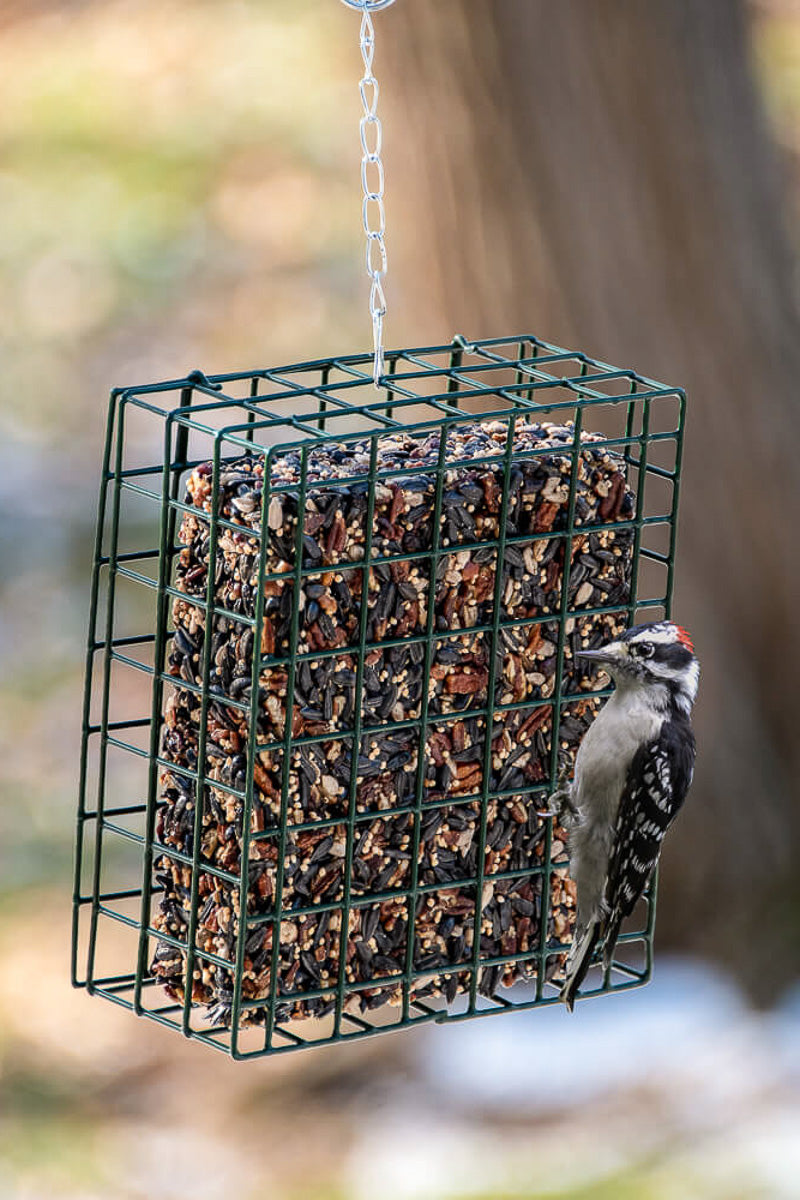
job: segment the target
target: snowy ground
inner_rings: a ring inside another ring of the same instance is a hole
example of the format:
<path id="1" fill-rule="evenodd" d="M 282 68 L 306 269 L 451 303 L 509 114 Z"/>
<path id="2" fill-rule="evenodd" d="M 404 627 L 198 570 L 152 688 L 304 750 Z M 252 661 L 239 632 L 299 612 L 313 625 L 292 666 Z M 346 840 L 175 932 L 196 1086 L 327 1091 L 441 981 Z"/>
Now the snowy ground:
<path id="1" fill-rule="evenodd" d="M 424 1031 L 416 1046 L 420 1080 L 371 1115 L 352 1154 L 351 1195 L 359 1200 L 431 1200 L 435 1197 L 495 1196 L 500 1182 L 510 1196 L 559 1194 L 632 1173 L 642 1178 L 642 1195 L 798 1197 L 800 1193 L 800 987 L 772 1014 L 752 1013 L 732 984 L 706 967 L 679 960 L 660 962 L 655 980 L 647 989 L 580 1005 L 572 1018 L 562 1007 Z M 419 1082 L 424 1086 L 425 1103 L 421 1107 Z"/>

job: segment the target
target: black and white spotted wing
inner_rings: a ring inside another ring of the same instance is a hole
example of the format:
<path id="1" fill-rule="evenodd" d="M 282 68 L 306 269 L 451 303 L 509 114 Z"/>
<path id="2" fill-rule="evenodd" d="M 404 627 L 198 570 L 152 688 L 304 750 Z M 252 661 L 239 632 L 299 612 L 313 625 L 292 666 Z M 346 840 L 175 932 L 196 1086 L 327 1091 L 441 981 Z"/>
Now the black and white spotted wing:
<path id="1" fill-rule="evenodd" d="M 605 894 L 608 916 L 606 926 L 604 956 L 607 964 L 610 960 L 622 921 L 631 913 L 642 894 L 657 861 L 664 836 L 683 803 L 692 779 L 695 757 L 695 741 L 688 721 L 673 719 L 665 722 L 658 737 L 636 753 L 630 766 L 617 817 L 614 846 L 610 862 Z"/>

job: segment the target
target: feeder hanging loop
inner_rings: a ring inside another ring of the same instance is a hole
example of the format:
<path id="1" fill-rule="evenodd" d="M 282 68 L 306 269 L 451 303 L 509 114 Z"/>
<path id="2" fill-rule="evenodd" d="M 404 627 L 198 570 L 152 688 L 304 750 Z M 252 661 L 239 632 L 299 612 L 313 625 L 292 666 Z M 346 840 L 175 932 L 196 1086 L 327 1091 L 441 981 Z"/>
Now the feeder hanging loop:
<path id="1" fill-rule="evenodd" d="M 363 114 L 360 123 L 360 138 L 362 151 L 361 174 L 363 193 L 362 215 L 366 241 L 366 270 L 371 283 L 369 303 L 373 329 L 374 354 L 373 381 L 377 388 L 384 371 L 384 321 L 386 313 L 386 303 L 383 284 L 387 269 L 387 255 L 385 243 L 384 172 L 381 156 L 382 142 L 382 124 L 376 112 L 380 90 L 372 70 L 375 42 L 374 28 L 370 13 L 388 7 L 395 0 L 342 0 L 347 6 L 361 11 L 360 47 L 364 64 L 364 74 L 359 85 Z"/>
<path id="2" fill-rule="evenodd" d="M 382 10 L 394 3 L 394 0 L 343 0 L 341 1 L 349 7 L 359 10 L 373 12 Z"/>

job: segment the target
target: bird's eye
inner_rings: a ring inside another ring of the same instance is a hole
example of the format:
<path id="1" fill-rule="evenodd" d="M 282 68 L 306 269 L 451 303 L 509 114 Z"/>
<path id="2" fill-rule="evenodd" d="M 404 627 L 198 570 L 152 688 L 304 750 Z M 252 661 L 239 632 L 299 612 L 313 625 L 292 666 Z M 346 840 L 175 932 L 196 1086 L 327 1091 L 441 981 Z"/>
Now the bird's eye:
<path id="1" fill-rule="evenodd" d="M 651 658 L 654 653 L 654 647 L 653 643 L 647 642 L 643 642 L 638 645 L 638 653 L 641 658 Z"/>

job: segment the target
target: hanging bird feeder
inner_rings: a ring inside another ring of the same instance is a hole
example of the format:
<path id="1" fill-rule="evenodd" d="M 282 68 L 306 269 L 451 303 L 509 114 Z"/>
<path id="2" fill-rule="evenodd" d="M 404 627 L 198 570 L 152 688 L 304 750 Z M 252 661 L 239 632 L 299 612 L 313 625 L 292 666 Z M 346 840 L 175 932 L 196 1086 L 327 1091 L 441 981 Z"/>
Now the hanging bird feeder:
<path id="1" fill-rule="evenodd" d="M 546 812 L 547 800 L 608 690 L 575 658 L 635 622 L 669 616 L 685 400 L 683 392 L 526 335 L 385 351 L 383 175 L 371 12 L 392 2 L 343 1 L 362 12 L 362 174 L 374 351 L 255 371 L 185 378 L 113 391 L 109 408 L 92 585 L 76 864 L 73 975 L 74 984 L 241 1059 L 433 1021 L 439 1022 L 553 1003 L 571 938 L 575 904 L 563 831 Z M 610 968 L 593 968 L 584 995 L 639 986 L 650 977 L 655 896 L 653 885 L 622 936 Z M 140 457 L 142 424 L 157 425 L 164 453 L 156 460 Z"/>

